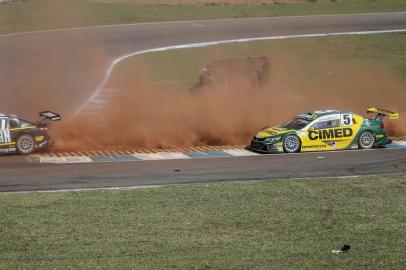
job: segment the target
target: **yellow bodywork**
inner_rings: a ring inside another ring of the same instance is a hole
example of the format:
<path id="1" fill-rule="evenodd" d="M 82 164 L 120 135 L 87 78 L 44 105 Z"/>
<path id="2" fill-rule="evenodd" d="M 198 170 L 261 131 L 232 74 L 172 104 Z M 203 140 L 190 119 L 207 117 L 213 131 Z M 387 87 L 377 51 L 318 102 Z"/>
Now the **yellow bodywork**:
<path id="1" fill-rule="evenodd" d="M 363 122 L 363 117 L 354 114 L 352 115 L 353 121 L 352 125 L 348 126 L 341 126 L 334 128 L 330 128 L 311 131 L 305 131 L 298 134 L 302 142 L 301 151 L 304 152 L 315 151 L 334 150 L 347 149 L 351 145 L 358 133 L 360 129 Z M 327 135 L 333 135 L 337 134 L 342 135 L 339 137 L 329 136 Z M 318 139 L 314 139 L 315 136 Z"/>
<path id="2" fill-rule="evenodd" d="M 374 118 L 365 119 L 361 116 L 350 112 L 345 112 L 338 110 L 321 110 L 302 114 L 280 126 L 265 128 L 257 133 L 252 140 L 249 148 L 255 151 L 271 153 L 290 152 L 300 152 L 321 151 L 351 149 L 366 148 L 360 144 L 360 140 L 368 137 L 360 136 L 366 132 L 373 133 L 374 138 L 369 141 L 370 143 L 368 147 L 380 147 L 392 142 L 387 138 L 387 134 L 384 129 L 383 120 L 386 116 L 392 119 L 399 119 L 399 113 L 373 107 L 368 109 L 367 112 L 377 114 Z M 294 138 L 287 136 L 295 136 L 299 137 L 300 141 Z"/>
<path id="3" fill-rule="evenodd" d="M 333 128 L 315 129 L 311 127 L 308 127 L 298 131 L 294 130 L 289 130 L 281 128 L 279 126 L 267 128 L 258 132 L 255 138 L 265 138 L 270 137 L 277 138 L 279 134 L 282 141 L 275 142 L 273 145 L 276 151 L 283 152 L 282 138 L 283 138 L 285 134 L 294 132 L 301 139 L 301 152 L 320 151 L 347 149 L 352 145 L 354 140 L 359 132 L 364 120 L 364 117 L 354 114 L 346 114 L 351 116 L 351 123 L 348 125 L 341 125 Z"/>
<path id="4" fill-rule="evenodd" d="M 271 127 L 273 128 L 269 128 L 259 131 L 257 134 L 258 137 L 266 137 L 273 136 L 282 135 L 288 132 L 292 131 L 293 130 L 278 129 L 278 127 Z"/>
<path id="5" fill-rule="evenodd" d="M 369 108 L 367 111 L 367 113 L 374 113 L 381 114 L 386 116 L 390 116 L 388 117 L 393 120 L 395 119 L 399 119 L 399 113 L 394 112 L 383 109 L 381 109 L 373 107 L 374 108 Z"/>

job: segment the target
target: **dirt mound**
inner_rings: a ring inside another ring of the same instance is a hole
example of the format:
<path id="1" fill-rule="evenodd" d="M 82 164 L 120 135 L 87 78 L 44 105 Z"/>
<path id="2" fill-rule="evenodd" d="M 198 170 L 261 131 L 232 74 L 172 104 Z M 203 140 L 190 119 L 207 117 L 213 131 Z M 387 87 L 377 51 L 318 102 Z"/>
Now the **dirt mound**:
<path id="1" fill-rule="evenodd" d="M 228 59 L 219 60 L 209 64 L 200 72 L 199 82 L 191 90 L 213 89 L 217 89 L 225 91 L 232 91 L 240 88 L 256 90 L 260 88 L 260 85 L 264 83 L 270 72 L 270 66 L 268 58 L 264 56 L 265 57 L 256 58 Z"/>

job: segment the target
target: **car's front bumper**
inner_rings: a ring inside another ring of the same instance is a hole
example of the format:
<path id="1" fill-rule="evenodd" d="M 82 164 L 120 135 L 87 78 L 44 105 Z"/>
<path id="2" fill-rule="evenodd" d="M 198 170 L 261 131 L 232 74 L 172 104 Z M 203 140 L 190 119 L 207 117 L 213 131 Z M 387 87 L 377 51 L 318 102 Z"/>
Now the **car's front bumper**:
<path id="1" fill-rule="evenodd" d="M 282 153 L 283 151 L 282 142 L 270 143 L 263 140 L 264 141 L 259 141 L 254 139 L 250 142 L 252 143 L 245 148 L 247 149 L 255 152 L 264 153 Z"/>

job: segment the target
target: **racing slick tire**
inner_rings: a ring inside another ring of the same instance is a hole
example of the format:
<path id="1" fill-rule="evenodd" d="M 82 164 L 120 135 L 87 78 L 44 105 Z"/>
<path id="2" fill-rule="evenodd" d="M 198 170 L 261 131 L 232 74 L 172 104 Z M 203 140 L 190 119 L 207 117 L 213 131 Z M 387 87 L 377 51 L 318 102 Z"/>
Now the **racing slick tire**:
<path id="1" fill-rule="evenodd" d="M 375 135 L 370 131 L 363 131 L 360 135 L 358 141 L 358 145 L 360 149 L 370 149 L 374 148 L 375 142 Z"/>
<path id="2" fill-rule="evenodd" d="M 301 141 L 299 137 L 295 135 L 289 135 L 285 137 L 283 141 L 283 149 L 285 153 L 295 153 L 300 152 L 301 146 Z"/>
<path id="3" fill-rule="evenodd" d="M 16 142 L 16 149 L 19 154 L 28 155 L 34 152 L 35 148 L 35 142 L 34 138 L 30 135 L 23 135 L 19 137 Z"/>

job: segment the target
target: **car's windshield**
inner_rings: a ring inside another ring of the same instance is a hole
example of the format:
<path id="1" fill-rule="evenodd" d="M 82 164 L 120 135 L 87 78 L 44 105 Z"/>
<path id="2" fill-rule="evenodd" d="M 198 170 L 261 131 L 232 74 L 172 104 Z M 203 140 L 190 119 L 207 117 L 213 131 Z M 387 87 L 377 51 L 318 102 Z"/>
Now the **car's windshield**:
<path id="1" fill-rule="evenodd" d="M 306 125 L 310 123 L 310 121 L 306 119 L 299 117 L 297 117 L 293 119 L 282 125 L 280 126 L 283 128 L 290 129 L 294 129 L 296 130 L 304 128 Z"/>

